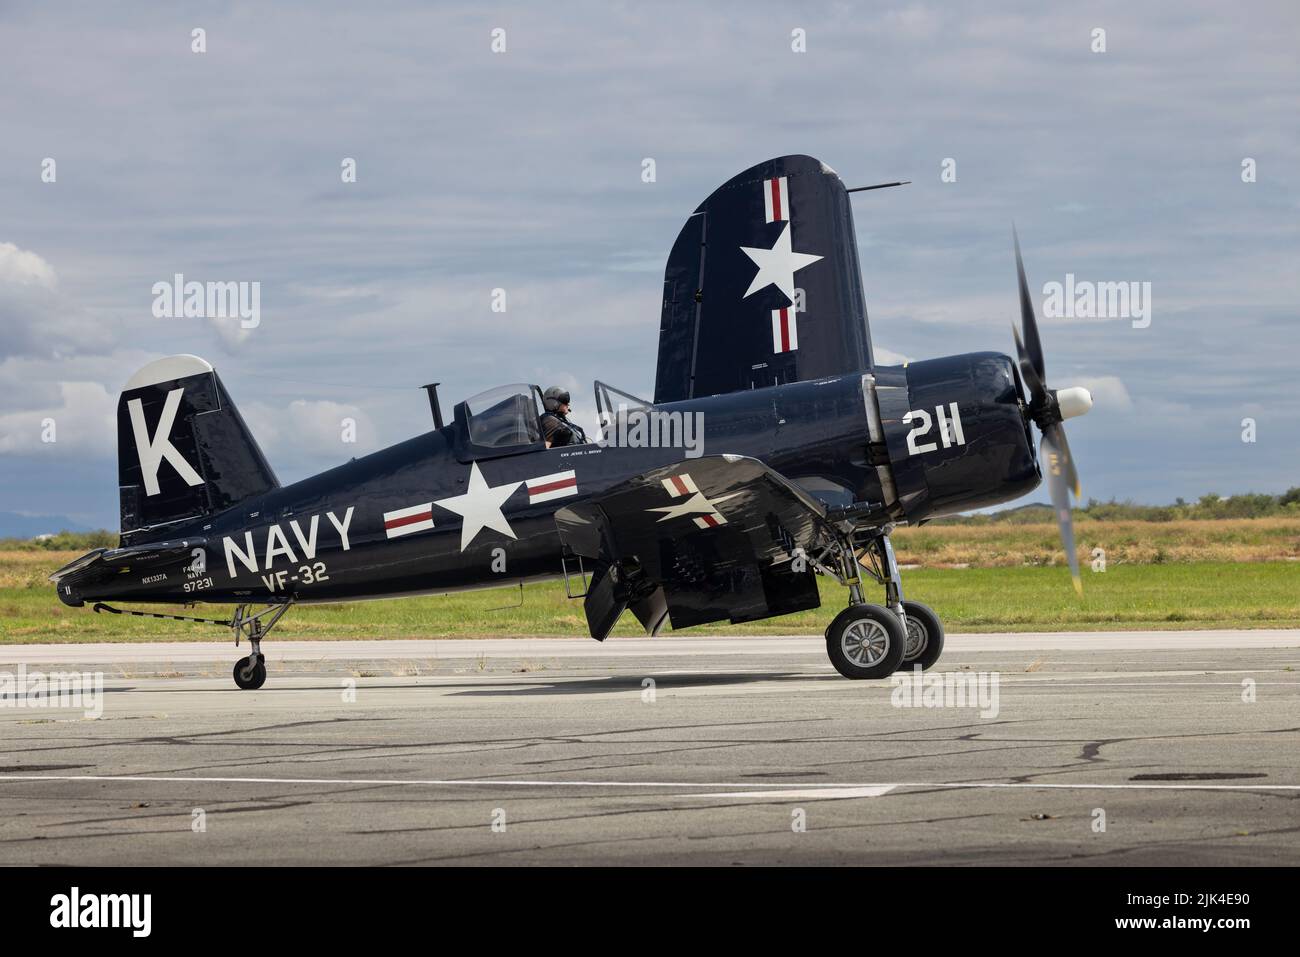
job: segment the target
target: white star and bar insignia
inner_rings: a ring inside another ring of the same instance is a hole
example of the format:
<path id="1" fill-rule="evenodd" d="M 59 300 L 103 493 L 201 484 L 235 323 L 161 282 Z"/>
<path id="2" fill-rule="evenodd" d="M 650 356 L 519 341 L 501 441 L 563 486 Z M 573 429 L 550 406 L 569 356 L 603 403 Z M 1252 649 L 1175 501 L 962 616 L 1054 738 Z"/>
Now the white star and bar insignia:
<path id="1" fill-rule="evenodd" d="M 662 522 L 676 517 L 693 516 L 693 520 L 697 527 L 702 529 L 718 527 L 728 521 L 716 508 L 716 504 L 733 496 L 729 495 L 713 501 L 700 492 L 688 473 L 661 480 L 671 497 L 683 500 L 671 506 L 650 508 L 645 511 L 663 513 L 657 522 Z"/>
<path id="2" fill-rule="evenodd" d="M 770 249 L 758 247 L 739 247 L 759 268 L 743 298 L 746 298 L 770 285 L 775 285 L 792 303 L 795 298 L 794 273 L 824 258 L 819 255 L 794 252 L 792 248 L 791 225 L 788 221 L 781 234 Z"/>
<path id="3" fill-rule="evenodd" d="M 801 269 L 824 258 L 820 255 L 796 252 L 792 249 L 792 225 L 790 220 L 787 176 L 763 180 L 762 185 L 766 223 L 785 222 L 784 230 L 769 250 L 759 247 L 739 247 L 759 268 L 742 299 L 746 298 L 770 285 L 775 285 L 790 301 L 791 305 L 771 311 L 773 352 L 777 354 L 798 350 L 797 315 L 794 274 Z"/>
<path id="4" fill-rule="evenodd" d="M 462 516 L 460 551 L 464 551 L 485 527 L 514 540 L 516 536 L 503 509 L 505 504 L 521 485 L 526 485 L 530 505 L 578 494 L 579 490 L 575 470 L 570 470 L 490 487 L 476 463 L 472 463 L 466 491 L 462 494 L 440 499 L 430 503 Z M 389 538 L 433 527 L 431 507 L 427 504 L 385 514 L 385 528 Z"/>

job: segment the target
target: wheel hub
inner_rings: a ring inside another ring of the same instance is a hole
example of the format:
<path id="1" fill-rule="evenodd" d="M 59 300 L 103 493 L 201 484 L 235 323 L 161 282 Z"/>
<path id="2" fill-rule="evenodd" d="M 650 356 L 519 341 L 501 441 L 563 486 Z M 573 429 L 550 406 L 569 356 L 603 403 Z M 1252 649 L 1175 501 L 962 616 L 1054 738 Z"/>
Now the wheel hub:
<path id="1" fill-rule="evenodd" d="M 841 636 L 841 648 L 847 658 L 858 666 L 867 667 L 873 666 L 882 660 L 889 651 L 889 634 L 879 622 L 871 619 L 860 619 L 849 624 L 844 630 Z"/>
<path id="2" fill-rule="evenodd" d="M 928 631 L 922 623 L 911 616 L 907 616 L 906 623 L 907 640 L 905 647 L 905 660 L 909 660 L 917 657 L 924 652 L 928 644 Z"/>

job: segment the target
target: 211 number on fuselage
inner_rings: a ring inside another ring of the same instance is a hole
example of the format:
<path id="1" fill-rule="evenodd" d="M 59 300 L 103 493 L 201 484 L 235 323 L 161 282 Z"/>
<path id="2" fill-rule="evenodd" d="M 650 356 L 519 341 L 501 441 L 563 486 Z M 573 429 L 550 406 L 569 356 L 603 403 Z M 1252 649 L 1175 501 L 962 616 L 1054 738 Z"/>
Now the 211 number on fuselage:
<path id="1" fill-rule="evenodd" d="M 938 450 L 939 446 L 935 441 L 918 443 L 919 438 L 928 434 L 934 422 L 927 410 L 914 410 L 909 412 L 902 418 L 904 423 L 918 422 L 907 435 L 907 446 L 909 455 L 917 455 Z M 966 444 L 958 407 L 956 401 L 948 404 L 947 414 L 942 405 L 936 406 L 934 412 L 939 424 L 939 434 L 944 448 Z"/>

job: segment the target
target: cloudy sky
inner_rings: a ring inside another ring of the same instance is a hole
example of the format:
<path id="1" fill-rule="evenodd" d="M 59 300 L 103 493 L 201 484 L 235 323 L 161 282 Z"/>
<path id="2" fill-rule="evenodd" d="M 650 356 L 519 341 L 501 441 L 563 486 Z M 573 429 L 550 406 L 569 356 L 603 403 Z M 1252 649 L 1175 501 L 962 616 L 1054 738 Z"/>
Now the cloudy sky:
<path id="1" fill-rule="evenodd" d="M 161 5 L 0 3 L 0 511 L 65 514 L 89 524 L 117 527 L 114 403 L 131 371 L 158 355 L 192 351 L 213 361 L 284 482 L 429 428 L 421 383 L 442 379 L 445 405 L 500 382 L 564 383 L 589 411 L 594 377 L 643 395 L 652 391 L 663 261 L 685 217 L 715 186 L 747 166 L 786 152 L 816 155 L 854 185 L 909 178 L 914 184 L 853 199 L 873 340 L 882 355 L 915 359 L 983 348 L 1009 352 L 1016 297 L 1009 224 L 1018 224 L 1033 290 L 1055 280 L 1151 282 L 1151 325 L 1137 329 L 1129 319 L 1043 319 L 1050 384 L 1091 386 L 1098 407 L 1069 425 L 1087 496 L 1152 502 L 1300 485 L 1300 122 L 1300 8 L 1289 0 L 1240 2 L 1000 4 L 994 14 L 967 4 L 599 3 L 586 4 L 172 4 Z M 154 317 L 152 286 L 179 273 L 188 279 L 261 282 L 261 324 Z M 340 442 L 341 418 L 358 420 L 357 444 Z M 356 159 L 357 182 L 342 183 L 341 161 Z M 1257 420 L 1257 442 L 1240 440 L 1245 417 Z M 506 289 L 507 312 L 491 311 L 494 288 Z M 55 419 L 57 442 L 42 442 L 42 419 Z M 505 29 L 506 52 L 491 52 L 493 29 Z M 206 53 L 192 52 L 194 28 L 206 30 Z M 806 53 L 791 50 L 794 29 L 806 31 Z M 643 159 L 655 160 L 656 182 L 642 182 Z M 941 181 L 945 159 L 955 160 L 956 182 Z M 55 159 L 55 182 L 42 181 L 44 159 Z M 1256 182 L 1242 180 L 1245 159 L 1255 160 Z"/>

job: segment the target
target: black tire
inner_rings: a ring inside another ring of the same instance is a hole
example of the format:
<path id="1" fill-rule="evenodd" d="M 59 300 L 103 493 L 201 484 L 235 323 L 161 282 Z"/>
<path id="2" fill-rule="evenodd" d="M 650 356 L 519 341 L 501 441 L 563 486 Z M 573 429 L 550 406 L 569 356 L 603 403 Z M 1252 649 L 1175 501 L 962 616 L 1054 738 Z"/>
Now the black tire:
<path id="1" fill-rule="evenodd" d="M 251 656 L 240 659 L 235 665 L 233 671 L 234 680 L 239 689 L 250 690 L 260 689 L 266 681 L 267 675 L 264 656 L 259 655 L 255 666 L 251 661 Z"/>
<path id="2" fill-rule="evenodd" d="M 942 654 L 944 643 L 944 631 L 941 621 L 932 609 L 918 602 L 905 601 L 902 606 L 908 620 L 906 647 L 902 667 L 909 670 L 919 666 L 923 670 L 927 670 L 937 662 Z"/>
<path id="3" fill-rule="evenodd" d="M 887 677 L 901 666 L 905 647 L 905 633 L 897 615 L 883 606 L 868 604 L 856 604 L 848 607 L 833 620 L 826 633 L 827 650 L 831 663 L 842 676 L 852 679 L 871 679 Z"/>

